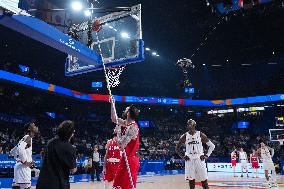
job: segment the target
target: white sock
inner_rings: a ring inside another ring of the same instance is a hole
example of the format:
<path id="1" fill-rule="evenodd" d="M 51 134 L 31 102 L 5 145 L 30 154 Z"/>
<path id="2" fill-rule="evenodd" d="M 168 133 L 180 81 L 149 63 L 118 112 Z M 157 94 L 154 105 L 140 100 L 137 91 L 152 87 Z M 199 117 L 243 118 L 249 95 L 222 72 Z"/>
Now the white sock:
<path id="1" fill-rule="evenodd" d="M 277 181 L 276 176 L 277 178 L 276 171 L 274 170 L 272 170 L 271 176 L 271 180 L 272 182 L 276 182 Z"/>

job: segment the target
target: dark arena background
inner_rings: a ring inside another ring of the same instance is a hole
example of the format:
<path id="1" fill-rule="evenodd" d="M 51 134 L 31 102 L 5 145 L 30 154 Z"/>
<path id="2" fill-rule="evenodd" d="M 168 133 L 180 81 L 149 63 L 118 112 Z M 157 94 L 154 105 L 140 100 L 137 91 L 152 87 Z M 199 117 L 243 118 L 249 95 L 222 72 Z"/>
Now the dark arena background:
<path id="1" fill-rule="evenodd" d="M 35 167 L 32 171 L 32 189 L 36 186 L 47 144 L 57 133 L 57 127 L 63 120 L 72 120 L 75 124 L 75 133 L 72 144 L 76 149 L 77 172 L 69 176 L 72 189 L 104 188 L 103 170 L 106 141 L 113 137 L 113 130 L 116 124 L 112 124 L 108 84 L 104 73 L 121 72 L 119 78 L 108 75 L 118 82 L 116 87 L 110 87 L 116 103 L 116 110 L 119 118 L 125 108 L 133 104 L 140 110 L 138 121 L 140 136 L 140 145 L 139 149 L 140 167 L 138 174 L 137 189 L 188 189 L 189 185 L 184 176 L 185 170 L 185 161 L 176 153 L 176 147 L 181 135 L 187 132 L 187 119 L 194 119 L 197 124 L 196 129 L 204 133 L 215 145 L 214 151 L 206 161 L 209 188 L 234 188 L 238 189 L 259 188 L 284 188 L 284 151 L 283 147 L 284 131 L 284 0 L 180 0 L 176 1 L 164 0 L 114 0 L 0 0 L 0 188 L 12 188 L 15 160 L 10 151 L 26 133 L 25 123 L 33 122 L 39 127 L 39 134 L 33 138 L 32 150 Z M 269 176 L 277 181 L 271 186 L 265 179 L 263 165 L 260 159 L 257 179 L 252 169 L 249 157 L 253 150 L 259 149 L 262 141 L 274 150 L 273 161 L 277 175 Z M 236 177 L 234 177 L 231 161 L 231 153 L 241 148 L 248 154 L 248 177 L 241 177 L 241 160 L 237 154 Z M 100 154 L 99 169 L 100 180 L 92 178 L 95 173 L 94 167 L 85 165 L 88 158 L 92 158 L 95 146 Z M 105 19 L 105 15 L 114 15 L 113 20 Z M 196 180 L 196 188 L 202 188 L 200 181 Z M 116 18 L 116 13 L 126 15 Z"/>

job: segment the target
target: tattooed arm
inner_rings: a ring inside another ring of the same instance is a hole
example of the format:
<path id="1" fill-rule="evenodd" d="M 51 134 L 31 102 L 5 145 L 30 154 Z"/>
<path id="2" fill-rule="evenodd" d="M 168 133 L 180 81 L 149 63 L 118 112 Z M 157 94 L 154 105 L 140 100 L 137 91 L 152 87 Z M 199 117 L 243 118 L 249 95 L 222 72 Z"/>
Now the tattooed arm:
<path id="1" fill-rule="evenodd" d="M 118 133 L 118 146 L 122 149 L 124 149 L 131 140 L 136 138 L 138 133 L 138 127 L 137 129 L 134 125 L 130 125 L 126 130 L 125 134 L 123 135 L 120 134 L 122 133 Z"/>

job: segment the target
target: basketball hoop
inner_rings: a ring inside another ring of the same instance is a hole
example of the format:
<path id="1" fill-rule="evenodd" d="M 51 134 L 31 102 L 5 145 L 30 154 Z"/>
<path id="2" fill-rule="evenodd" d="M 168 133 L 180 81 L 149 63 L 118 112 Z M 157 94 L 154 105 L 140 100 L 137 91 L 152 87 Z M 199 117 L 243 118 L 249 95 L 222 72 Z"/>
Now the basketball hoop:
<path id="1" fill-rule="evenodd" d="M 106 68 L 105 62 L 103 60 L 103 67 L 107 83 L 107 87 L 109 91 L 109 94 L 112 95 L 111 88 L 117 87 L 120 83 L 119 78 L 126 66 L 124 65 L 116 67 L 114 67 Z M 102 54 L 102 49 L 100 43 L 98 43 L 99 53 Z M 97 20 L 94 23 L 94 25 L 99 24 L 101 23 Z M 99 37 L 97 33 L 96 35 L 97 41 L 99 41 Z"/>
<path id="2" fill-rule="evenodd" d="M 284 134 L 279 134 L 281 135 L 277 135 L 277 138 L 281 146 L 282 144 L 283 146 L 284 138 Z"/>
<path id="3" fill-rule="evenodd" d="M 124 66 L 116 67 L 107 68 L 106 71 L 107 71 L 106 74 L 108 79 L 109 85 L 109 86 L 113 88 L 118 86 L 120 83 L 119 78 L 126 66 L 125 64 Z"/>

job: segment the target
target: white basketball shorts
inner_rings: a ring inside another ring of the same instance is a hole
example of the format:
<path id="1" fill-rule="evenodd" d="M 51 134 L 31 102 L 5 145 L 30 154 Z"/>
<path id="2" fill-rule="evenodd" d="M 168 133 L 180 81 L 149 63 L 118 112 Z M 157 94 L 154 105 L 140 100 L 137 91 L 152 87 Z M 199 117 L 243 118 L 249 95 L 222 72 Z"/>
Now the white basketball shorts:
<path id="1" fill-rule="evenodd" d="M 26 166 L 21 163 L 17 163 L 14 167 L 14 175 L 13 184 L 14 186 L 23 185 L 30 186 L 31 184 L 31 170 L 30 168 Z"/>
<path id="2" fill-rule="evenodd" d="M 185 162 L 185 179 L 188 180 L 195 180 L 195 179 L 199 181 L 204 181 L 208 179 L 207 170 L 205 161 L 201 161 L 198 157 L 198 159 L 192 159 L 188 161 Z"/>

